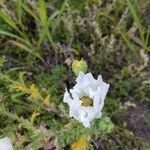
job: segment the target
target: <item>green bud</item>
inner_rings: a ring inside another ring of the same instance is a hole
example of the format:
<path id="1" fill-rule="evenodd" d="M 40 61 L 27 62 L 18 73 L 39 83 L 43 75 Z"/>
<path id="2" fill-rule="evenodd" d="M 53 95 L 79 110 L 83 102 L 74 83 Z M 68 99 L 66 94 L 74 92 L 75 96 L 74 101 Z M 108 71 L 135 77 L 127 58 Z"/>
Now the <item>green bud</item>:
<path id="1" fill-rule="evenodd" d="M 102 117 L 101 123 L 101 127 L 102 131 L 106 132 L 107 133 L 111 133 L 114 128 L 114 124 L 113 124 L 110 119 L 111 118 L 105 117 L 103 119 Z"/>
<path id="2" fill-rule="evenodd" d="M 86 62 L 82 59 L 80 61 L 76 60 L 73 61 L 72 65 L 72 69 L 74 73 L 78 76 L 79 72 L 81 72 L 86 73 L 87 71 L 87 67 L 88 67 Z"/>

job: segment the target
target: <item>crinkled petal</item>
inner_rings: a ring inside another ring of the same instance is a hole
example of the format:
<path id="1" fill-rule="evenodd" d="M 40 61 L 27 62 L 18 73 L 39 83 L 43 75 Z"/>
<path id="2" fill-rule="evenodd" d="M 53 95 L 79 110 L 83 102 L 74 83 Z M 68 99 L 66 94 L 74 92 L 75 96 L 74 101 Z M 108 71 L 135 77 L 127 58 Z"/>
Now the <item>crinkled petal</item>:
<path id="1" fill-rule="evenodd" d="M 12 144 L 10 139 L 7 137 L 0 139 L 0 150 L 13 150 Z"/>
<path id="2" fill-rule="evenodd" d="M 102 113 L 100 112 L 102 111 L 97 112 L 94 108 L 90 107 L 85 107 L 81 109 L 83 110 L 81 111 L 80 112 L 80 117 L 78 121 L 82 123 L 83 123 L 83 124 L 86 128 L 89 127 L 90 127 L 90 123 L 96 118 L 100 118 Z"/>
<path id="3" fill-rule="evenodd" d="M 76 77 L 76 82 L 79 83 L 82 81 L 85 75 L 83 72 L 80 72 L 77 78 Z"/>
<path id="4" fill-rule="evenodd" d="M 79 118 L 79 122 L 84 123 L 82 124 L 86 127 L 89 127 L 90 125 L 90 121 L 87 117 L 88 113 L 87 115 L 87 112 L 82 109 L 80 109 L 80 113 L 79 116 L 80 114 Z"/>
<path id="5" fill-rule="evenodd" d="M 101 118 L 102 114 L 102 112 L 100 111 L 98 111 L 95 117 L 96 119 Z"/>
<path id="6" fill-rule="evenodd" d="M 90 127 L 90 123 L 89 120 L 85 120 L 82 122 L 84 126 L 85 127 L 87 128 Z"/>
<path id="7" fill-rule="evenodd" d="M 91 88 L 89 86 L 88 91 L 89 92 L 88 95 L 91 99 L 94 99 L 95 93 L 95 91 Z"/>
<path id="8" fill-rule="evenodd" d="M 71 89 L 70 88 L 70 92 L 74 101 L 79 101 L 77 102 L 81 104 L 80 101 L 79 95 L 78 94 L 75 90 Z"/>
<path id="9" fill-rule="evenodd" d="M 84 74 L 81 72 L 77 78 L 76 80 L 77 84 L 72 88 L 75 90 L 79 90 L 85 88 L 89 86 L 93 88 L 94 89 L 96 89 L 99 84 L 97 80 L 95 79 L 94 78 L 92 74 L 90 73 Z"/>
<path id="10" fill-rule="evenodd" d="M 100 74 L 97 79 L 97 80 L 99 83 L 104 82 L 102 80 L 102 76 Z"/>
<path id="11" fill-rule="evenodd" d="M 97 109 L 99 110 L 97 111 L 101 111 L 104 105 L 104 100 L 108 91 L 109 87 L 109 84 L 107 84 L 103 82 L 103 84 L 99 86 L 95 94 L 94 101 L 94 108 Z"/>
<path id="12" fill-rule="evenodd" d="M 94 107 L 84 107 L 83 109 L 86 113 L 87 114 L 85 118 L 89 120 L 90 121 L 92 121 L 94 119 L 97 112 L 95 111 Z"/>
<path id="13" fill-rule="evenodd" d="M 64 102 L 67 103 L 68 103 L 68 106 L 73 100 L 70 95 L 70 94 L 67 89 L 66 89 L 63 99 Z"/>
<path id="14" fill-rule="evenodd" d="M 80 113 L 78 108 L 76 107 L 74 106 L 76 105 L 72 106 L 74 105 L 70 106 L 69 112 L 69 116 L 72 117 L 73 117 L 78 120 L 79 120 L 79 117 Z"/>
<path id="15" fill-rule="evenodd" d="M 65 92 L 63 101 L 67 103 L 69 106 L 69 115 L 70 117 L 74 117 L 75 119 L 79 120 L 79 109 L 77 108 L 81 107 L 81 103 L 78 99 L 77 101 L 78 98 L 76 94 L 72 91 L 72 94 L 71 92 L 73 99 L 71 98 L 70 94 L 66 89 L 66 92 Z"/>

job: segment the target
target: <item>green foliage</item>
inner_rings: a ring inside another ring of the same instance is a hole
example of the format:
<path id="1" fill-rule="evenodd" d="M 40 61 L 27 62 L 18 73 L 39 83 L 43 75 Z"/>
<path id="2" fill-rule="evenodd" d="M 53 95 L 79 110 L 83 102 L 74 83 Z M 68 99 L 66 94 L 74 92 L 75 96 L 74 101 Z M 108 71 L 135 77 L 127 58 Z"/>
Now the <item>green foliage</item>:
<path id="1" fill-rule="evenodd" d="M 143 18 L 148 18 L 148 14 L 144 11 L 146 7 L 149 8 L 149 0 L 140 0 L 136 1 L 130 0 L 114 0 L 110 1 L 98 0 L 85 0 L 81 2 L 81 0 L 40 0 L 36 1 L 14 0 L 13 1 L 3 0 L 0 4 L 0 100 L 0 137 L 6 136 L 13 137 L 12 140 L 16 149 L 20 150 L 37 149 L 43 149 L 44 140 L 56 139 L 56 149 L 69 149 L 72 143 L 82 135 L 86 135 L 92 141 L 91 150 L 96 141 L 100 139 L 101 146 L 97 149 L 145 149 L 150 146 L 145 139 L 137 138 L 133 134 L 128 126 L 128 112 L 129 106 L 124 104 L 129 101 L 133 105 L 140 105 L 138 104 L 149 105 L 150 90 L 149 85 L 149 62 L 148 58 L 150 34 L 149 24 L 144 24 Z M 91 128 L 86 128 L 72 118 L 69 117 L 63 99 L 65 88 L 73 85 L 75 76 L 71 73 L 69 68 L 73 59 L 78 59 L 83 58 L 87 63 L 90 71 L 96 76 L 101 74 L 105 82 L 111 83 L 108 95 L 105 100 L 103 112 L 103 117 L 92 122 Z M 149 125 L 149 119 L 144 122 Z"/>
<path id="2" fill-rule="evenodd" d="M 132 15 L 134 19 L 136 25 L 139 30 L 140 37 L 142 41 L 142 45 L 144 50 L 147 51 L 149 51 L 149 48 L 147 44 L 149 43 L 146 42 L 146 38 L 144 36 L 145 33 L 149 36 L 150 33 L 147 31 L 150 29 L 144 29 L 143 25 L 142 27 L 141 18 L 139 17 L 139 13 L 137 9 L 138 7 L 137 8 L 137 3 L 131 0 L 127 0 L 128 4 L 129 7 Z"/>
<path id="3" fill-rule="evenodd" d="M 75 122 L 76 123 L 72 124 L 70 128 L 69 127 L 61 130 L 58 130 L 56 133 L 58 137 L 58 139 L 61 145 L 64 146 L 70 144 L 77 139 L 82 135 L 84 135 L 89 136 L 93 134 L 98 137 L 99 136 L 103 134 L 104 133 L 108 133 L 112 132 L 112 131 L 114 127 L 112 123 L 109 118 L 105 116 L 104 118 L 104 116 L 100 119 L 98 119 L 93 122 L 91 127 L 89 128 L 82 127 L 84 126 L 80 124 Z"/>
<path id="4" fill-rule="evenodd" d="M 65 68 L 61 66 L 57 66 L 55 67 L 51 70 L 51 74 L 46 73 L 42 73 L 40 74 L 36 77 L 37 79 L 37 83 L 42 87 L 44 86 L 47 90 L 48 88 L 48 94 L 49 92 L 50 96 L 56 104 L 60 104 L 58 103 L 62 102 L 62 95 L 64 92 L 65 85 L 65 81 L 67 77 L 67 73 Z"/>
<path id="5" fill-rule="evenodd" d="M 5 64 L 6 60 L 5 56 L 1 56 L 3 57 L 0 57 L 0 71 L 4 66 L 4 62 Z"/>

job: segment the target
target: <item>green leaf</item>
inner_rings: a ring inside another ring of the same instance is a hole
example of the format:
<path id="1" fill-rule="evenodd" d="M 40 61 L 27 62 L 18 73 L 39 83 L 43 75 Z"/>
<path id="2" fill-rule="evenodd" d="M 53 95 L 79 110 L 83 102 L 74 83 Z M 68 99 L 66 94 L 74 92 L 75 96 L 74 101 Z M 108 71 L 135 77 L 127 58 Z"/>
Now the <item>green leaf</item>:
<path id="1" fill-rule="evenodd" d="M 43 24 L 47 23 L 48 18 L 47 20 L 47 18 L 46 5 L 44 1 L 45 0 L 39 0 L 39 4 L 38 2 L 39 7 L 39 11 L 41 20 Z"/>
<path id="2" fill-rule="evenodd" d="M 16 25 L 15 22 L 10 18 L 12 17 L 10 17 L 5 13 L 1 10 L 0 11 L 0 16 L 8 25 L 14 29 L 19 32 L 19 30 Z"/>
<path id="3" fill-rule="evenodd" d="M 22 49 L 23 49 L 31 54 L 35 56 L 41 60 L 43 61 L 43 58 L 36 52 L 35 52 L 31 49 L 25 45 L 21 43 L 14 41 L 10 41 L 11 43 L 21 48 Z"/>
<path id="4" fill-rule="evenodd" d="M 23 43 L 24 43 L 29 46 L 31 45 L 24 39 L 18 36 L 16 36 L 16 35 L 6 31 L 2 30 L 0 30 L 0 34 L 14 38 L 22 42 Z"/>

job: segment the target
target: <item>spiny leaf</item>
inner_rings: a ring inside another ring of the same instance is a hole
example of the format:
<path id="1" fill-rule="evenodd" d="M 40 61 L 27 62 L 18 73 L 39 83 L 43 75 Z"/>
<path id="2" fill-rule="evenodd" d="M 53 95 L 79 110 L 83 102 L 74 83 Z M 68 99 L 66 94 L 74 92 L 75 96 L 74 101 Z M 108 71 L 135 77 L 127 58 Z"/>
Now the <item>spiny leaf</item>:
<path id="1" fill-rule="evenodd" d="M 40 93 L 38 88 L 37 88 L 35 84 L 32 84 L 30 87 L 30 94 L 29 99 L 38 100 L 43 100 L 43 98 Z"/>
<path id="2" fill-rule="evenodd" d="M 41 114 L 37 112 L 33 112 L 30 119 L 30 123 L 33 124 L 36 117 L 40 115 Z"/>

